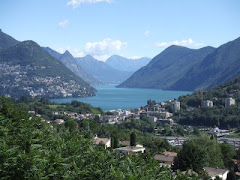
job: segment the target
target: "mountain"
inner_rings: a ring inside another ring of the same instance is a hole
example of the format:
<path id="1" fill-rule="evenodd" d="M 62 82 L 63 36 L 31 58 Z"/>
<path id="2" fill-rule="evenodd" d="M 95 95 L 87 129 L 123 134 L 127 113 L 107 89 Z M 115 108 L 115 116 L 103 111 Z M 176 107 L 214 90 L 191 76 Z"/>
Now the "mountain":
<path id="1" fill-rule="evenodd" d="M 128 59 L 124 57 L 116 55 L 113 55 L 105 61 L 107 64 L 116 69 L 123 71 L 135 72 L 136 71 L 142 67 L 145 66 L 149 63 L 151 59 L 145 57 L 137 59 Z"/>
<path id="2" fill-rule="evenodd" d="M 45 47 L 44 50 L 46 51 L 55 58 L 62 62 L 65 66 L 78 76 L 80 77 L 90 84 L 95 85 L 100 84 L 100 82 L 90 75 L 82 68 L 80 64 L 78 64 L 74 57 L 71 55 L 69 51 L 67 51 L 63 54 L 61 54 L 55 51 L 48 47 Z"/>
<path id="3" fill-rule="evenodd" d="M 240 38 L 237 39 L 222 45 L 210 54 L 202 61 L 196 65 L 187 72 L 184 77 L 180 79 L 174 84 L 169 88 L 179 90 L 190 90 L 207 89 L 213 87 L 217 85 L 231 80 L 240 75 Z"/>
<path id="4" fill-rule="evenodd" d="M 63 54 L 61 54 L 54 50 L 48 47 L 43 47 L 44 50 L 47 51 L 50 55 L 59 60 L 62 55 Z"/>
<path id="5" fill-rule="evenodd" d="M 117 84 L 122 82 L 132 75 L 131 74 L 131 72 L 121 71 L 113 68 L 104 62 L 96 60 L 96 59 L 89 55 L 86 56 L 81 58 L 76 58 L 77 61 L 83 68 L 87 73 L 92 75 L 93 77 L 99 81 L 104 83 L 108 83 Z"/>
<path id="6" fill-rule="evenodd" d="M 4 48 L 7 48 L 17 44 L 18 43 L 20 42 L 16 40 L 10 36 L 6 34 L 0 29 L 0 50 Z"/>
<path id="7" fill-rule="evenodd" d="M 175 46 L 175 45 L 167 48 L 161 53 L 152 59 L 148 65 L 143 67 L 136 72 L 128 79 L 126 81 L 119 85 L 119 87 L 144 88 L 151 88 L 168 89 L 180 79 L 183 78 L 186 73 L 196 64 L 202 61 L 204 58 L 215 50 L 213 47 L 207 47 L 196 50 L 180 46 Z"/>
<path id="8" fill-rule="evenodd" d="M 52 98 L 59 97 L 67 97 L 65 96 L 74 97 L 82 97 L 91 96 L 95 95 L 96 90 L 83 80 L 73 73 L 60 62 L 53 57 L 48 53 L 41 48 L 38 44 L 32 41 L 24 41 L 9 47 L 1 50 L 0 53 L 0 95 L 4 95 L 8 94 L 13 97 L 29 96 L 48 97 Z"/>

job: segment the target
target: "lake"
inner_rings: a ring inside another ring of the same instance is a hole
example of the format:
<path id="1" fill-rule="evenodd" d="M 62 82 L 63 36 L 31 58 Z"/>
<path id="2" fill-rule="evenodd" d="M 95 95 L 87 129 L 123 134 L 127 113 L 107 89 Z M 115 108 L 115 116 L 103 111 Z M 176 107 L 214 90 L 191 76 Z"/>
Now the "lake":
<path id="1" fill-rule="evenodd" d="M 114 87 L 117 85 L 105 85 L 103 86 L 96 86 L 97 91 L 96 96 L 92 97 L 82 98 L 70 98 L 52 99 L 53 102 L 59 103 L 63 103 L 70 102 L 74 100 L 80 101 L 83 102 L 88 103 L 95 107 L 100 107 L 105 111 L 116 109 L 132 109 L 141 107 L 146 105 L 148 99 L 150 99 L 154 100 L 158 102 L 167 101 L 167 100 L 177 98 L 182 95 L 190 94 L 193 92 L 187 91 L 173 91 L 154 89 L 149 89 L 127 88 L 118 88 Z"/>

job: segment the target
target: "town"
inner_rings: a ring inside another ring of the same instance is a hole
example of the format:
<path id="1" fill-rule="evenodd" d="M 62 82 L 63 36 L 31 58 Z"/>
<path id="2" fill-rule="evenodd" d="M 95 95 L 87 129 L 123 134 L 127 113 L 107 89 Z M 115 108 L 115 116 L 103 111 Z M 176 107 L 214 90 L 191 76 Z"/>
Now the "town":
<path id="1" fill-rule="evenodd" d="M 58 76 L 54 77 L 48 76 L 42 77 L 44 76 L 39 75 L 35 72 L 36 70 L 40 71 L 42 70 L 46 70 L 46 66 L 29 65 L 25 66 L 17 65 L 12 65 L 8 63 L 0 62 L 0 73 L 2 74 L 1 81 L 0 89 L 1 95 L 6 95 L 13 97 L 19 97 L 23 96 L 34 97 L 46 97 L 50 98 L 65 97 L 79 97 L 90 96 L 87 92 L 85 87 L 83 87 L 78 84 L 73 80 L 69 81 L 62 77 Z"/>
<path id="2" fill-rule="evenodd" d="M 183 128 L 183 132 L 187 132 L 194 133 L 196 127 L 192 126 L 183 126 L 179 124 L 174 121 L 175 116 L 181 109 L 181 102 L 176 100 L 171 100 L 164 102 L 159 103 L 155 101 L 150 99 L 144 107 L 136 109 L 130 110 L 122 110 L 120 109 L 116 110 L 112 110 L 102 113 L 80 113 L 68 111 L 59 111 L 55 110 L 51 113 L 57 118 L 50 120 L 46 121 L 53 126 L 63 125 L 67 121 L 58 117 L 66 117 L 80 123 L 85 120 L 96 120 L 101 126 L 108 125 L 119 125 L 130 120 L 136 122 L 140 121 L 145 116 L 150 122 L 154 124 L 154 128 L 153 131 L 154 135 L 160 139 L 165 140 L 174 148 L 182 147 L 185 141 L 191 139 L 191 136 L 189 136 L 184 133 L 182 135 L 178 134 L 180 136 L 170 136 L 164 133 L 166 127 L 171 129 L 172 131 L 176 131 L 176 133 L 179 128 Z M 215 138 L 221 144 L 228 144 L 235 148 L 235 149 L 239 149 L 240 145 L 240 138 L 231 138 L 227 137 L 232 131 L 228 129 L 220 129 L 216 126 L 215 126 L 211 128 L 199 128 L 199 131 Z M 143 144 L 136 142 L 132 143 L 130 137 L 130 140 L 121 140 L 116 144 L 120 144 L 114 148 L 114 152 L 120 154 L 127 155 L 131 154 L 132 155 L 140 153 L 145 153 L 147 149 Z M 174 160 L 177 156 L 178 152 L 164 150 L 161 154 L 154 154 L 153 158 L 158 161 L 160 166 L 172 168 L 174 165 Z M 112 137 L 102 137 L 97 134 L 95 134 L 92 140 L 94 144 L 98 146 L 101 145 L 106 149 L 113 148 L 114 145 Z M 204 167 L 204 169 L 207 173 L 207 174 L 213 178 L 217 176 L 225 180 L 229 171 L 230 170 L 226 169 L 208 167 Z M 227 108 L 235 105 L 235 99 L 231 98 L 225 98 L 225 107 Z M 213 102 L 209 100 L 202 101 L 205 108 L 210 108 L 214 106 Z M 41 115 L 34 111 L 29 111 L 28 113 L 41 117 Z M 187 111 L 192 111 L 194 108 L 189 107 Z M 238 165 L 237 159 L 232 161 Z M 89 124 L 87 129 L 90 130 Z M 43 122 L 45 120 L 42 118 Z M 238 172 L 235 174 L 238 175 Z"/>

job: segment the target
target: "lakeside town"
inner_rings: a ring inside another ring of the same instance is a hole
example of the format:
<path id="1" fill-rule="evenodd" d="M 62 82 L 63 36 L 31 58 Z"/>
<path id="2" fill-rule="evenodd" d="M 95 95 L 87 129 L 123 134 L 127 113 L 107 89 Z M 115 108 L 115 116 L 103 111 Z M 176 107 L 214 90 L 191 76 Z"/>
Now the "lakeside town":
<path id="1" fill-rule="evenodd" d="M 156 137 L 166 140 L 172 147 L 182 147 L 185 141 L 191 139 L 191 136 L 162 136 L 162 132 L 165 128 L 165 125 L 171 129 L 176 130 L 179 126 L 185 128 L 182 130 L 193 132 L 195 127 L 191 126 L 183 126 L 178 124 L 173 120 L 174 114 L 180 112 L 181 108 L 181 102 L 175 100 L 171 100 L 164 102 L 157 103 L 153 100 L 148 100 L 146 105 L 144 107 L 132 110 L 131 109 L 125 110 L 119 109 L 115 110 L 111 110 L 101 114 L 89 113 L 79 113 L 67 111 L 53 111 L 52 114 L 57 117 L 60 116 L 66 116 L 73 119 L 77 122 L 79 121 L 95 119 L 101 125 L 114 125 L 123 123 L 131 119 L 131 121 L 139 121 L 143 117 L 147 117 L 150 122 L 155 124 L 154 133 Z M 210 128 L 203 127 L 198 129 L 203 133 L 205 133 L 210 136 L 215 137 L 220 144 L 224 143 L 228 144 L 232 146 L 236 149 L 239 149 L 240 145 L 240 138 L 228 138 L 227 136 L 232 133 L 230 129 L 221 129 L 216 126 Z M 137 143 L 132 146 L 131 141 L 125 140 L 119 142 L 119 147 L 114 149 L 115 153 L 126 155 L 132 154 L 145 153 L 146 149 L 142 144 Z M 158 161 L 160 166 L 171 168 L 174 164 L 174 160 L 177 156 L 178 152 L 168 151 L 165 150 L 162 154 L 156 154 L 152 157 Z M 209 176 L 213 179 L 217 176 L 224 180 L 226 180 L 229 170 L 225 169 L 208 167 L 204 167 L 204 169 Z M 112 148 L 112 138 L 100 137 L 96 134 L 92 139 L 94 144 L 103 146 L 105 149 Z M 235 99 L 231 98 L 225 98 L 225 107 L 227 108 L 235 105 Z M 47 123 L 54 125 L 63 125 L 66 121 L 63 119 L 59 119 L 59 118 L 52 121 L 47 121 Z M 214 106 L 213 102 L 209 100 L 205 100 L 202 105 L 206 108 L 210 108 Z M 38 117 L 42 117 L 34 111 L 30 111 L 27 113 L 37 115 Z M 233 162 L 237 166 L 239 165 L 239 161 L 233 158 Z M 186 110 L 189 112 L 193 110 L 193 107 L 190 107 Z M 236 172 L 236 175 L 239 177 L 240 173 Z M 45 121 L 44 119 L 41 120 Z"/>
<path id="2" fill-rule="evenodd" d="M 80 97 L 89 96 L 89 94 L 86 88 L 87 87 L 83 87 L 73 80 L 67 80 L 60 76 L 52 77 L 47 75 L 43 77 L 43 76 L 35 72 L 38 70 L 40 72 L 49 68 L 43 65 L 28 65 L 24 66 L 20 65 L 13 65 L 8 63 L 0 62 L 0 72 L 2 76 L 1 79 L 1 86 L 0 84 L 1 95 L 6 95 L 13 97 L 17 96 L 18 97 L 24 96 L 33 97 L 47 97 L 51 98 L 62 97 L 75 97 L 82 96 Z M 48 70 L 51 71 L 51 69 Z"/>

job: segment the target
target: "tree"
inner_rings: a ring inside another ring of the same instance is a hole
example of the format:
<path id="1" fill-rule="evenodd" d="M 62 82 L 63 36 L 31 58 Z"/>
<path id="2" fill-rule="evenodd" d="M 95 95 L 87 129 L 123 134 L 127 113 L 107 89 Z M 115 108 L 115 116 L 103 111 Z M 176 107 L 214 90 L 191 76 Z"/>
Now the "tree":
<path id="1" fill-rule="evenodd" d="M 117 136 L 115 135 L 114 134 L 111 138 L 111 145 L 112 149 L 114 149 L 119 147 L 119 140 Z"/>
<path id="2" fill-rule="evenodd" d="M 134 130 L 130 135 L 130 146 L 136 146 L 136 134 Z"/>
<path id="3" fill-rule="evenodd" d="M 234 171 L 229 171 L 229 173 L 227 175 L 227 180 L 237 180 L 237 178 Z"/>
<path id="4" fill-rule="evenodd" d="M 223 160 L 225 167 L 230 168 L 234 167 L 234 164 L 232 160 L 235 155 L 236 157 L 236 152 L 233 146 L 229 145 L 230 144 L 222 143 L 224 144 L 220 144 L 220 146 L 222 154 Z"/>
<path id="5" fill-rule="evenodd" d="M 190 140 L 188 140 L 184 143 L 182 148 L 178 154 L 177 158 L 174 161 L 174 169 L 187 170 L 188 168 L 192 169 L 197 172 L 201 172 L 202 171 L 204 166 L 217 167 L 224 167 L 222 158 L 220 157 L 222 156 L 220 147 L 216 140 L 212 140 L 207 136 L 199 136 L 201 137 L 196 137 Z"/>
<path id="6" fill-rule="evenodd" d="M 78 125 L 77 121 L 76 123 L 73 119 L 71 119 L 67 121 L 66 120 L 65 127 L 70 129 L 68 130 L 71 132 L 77 130 Z"/>

